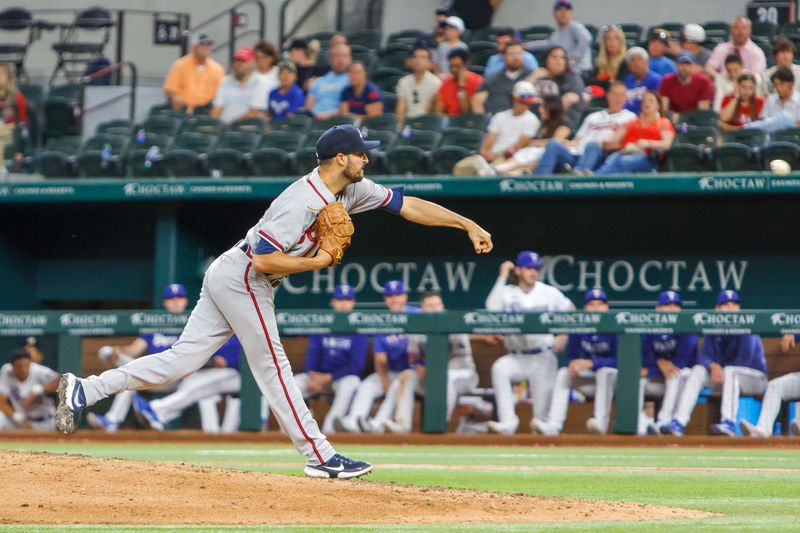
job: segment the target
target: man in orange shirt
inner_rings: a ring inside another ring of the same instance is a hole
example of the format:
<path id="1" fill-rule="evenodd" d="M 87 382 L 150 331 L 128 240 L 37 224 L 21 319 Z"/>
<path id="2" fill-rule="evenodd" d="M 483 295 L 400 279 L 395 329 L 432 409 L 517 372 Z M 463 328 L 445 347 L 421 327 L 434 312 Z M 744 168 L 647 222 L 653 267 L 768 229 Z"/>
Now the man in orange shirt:
<path id="1" fill-rule="evenodd" d="M 455 116 L 472 111 L 471 99 L 483 81 L 483 77 L 468 70 L 469 55 L 467 51 L 459 48 L 451 51 L 448 55 L 448 60 L 450 75 L 446 77 L 440 86 L 435 106 L 435 112 Z"/>
<path id="2" fill-rule="evenodd" d="M 189 113 L 193 113 L 196 108 L 207 105 L 211 103 L 225 75 L 223 67 L 211 58 L 213 40 L 205 33 L 193 35 L 191 42 L 192 46 L 190 54 L 180 58 L 173 64 L 168 74 L 163 87 L 167 98 L 171 104 L 173 109 L 177 111 L 184 109 Z"/>

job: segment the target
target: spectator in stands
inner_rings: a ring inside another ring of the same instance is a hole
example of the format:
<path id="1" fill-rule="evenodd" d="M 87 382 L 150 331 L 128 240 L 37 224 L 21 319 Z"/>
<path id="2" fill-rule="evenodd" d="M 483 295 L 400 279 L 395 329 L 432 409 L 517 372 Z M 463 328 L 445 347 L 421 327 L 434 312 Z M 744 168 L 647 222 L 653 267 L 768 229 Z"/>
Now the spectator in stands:
<path id="1" fill-rule="evenodd" d="M 329 50 L 338 45 L 349 45 L 346 35 L 340 33 L 336 33 L 330 37 L 328 44 L 328 48 Z"/>
<path id="2" fill-rule="evenodd" d="M 306 99 L 305 108 L 312 113 L 316 119 L 326 119 L 340 113 L 341 98 L 343 91 L 350 83 L 348 73 L 352 59 L 350 46 L 341 44 L 331 49 L 329 59 L 331 70 L 313 81 L 309 89 Z"/>
<path id="3" fill-rule="evenodd" d="M 444 21 L 440 23 L 444 31 L 444 38 L 437 46 L 433 54 L 434 66 L 434 72 L 442 73 L 447 72 L 450 52 L 457 49 L 469 50 L 468 45 L 461 41 L 461 37 L 465 29 L 463 21 L 458 16 L 448 16 Z"/>
<path id="4" fill-rule="evenodd" d="M 440 7 L 435 10 L 435 16 L 436 20 L 434 26 L 433 32 L 428 34 L 421 35 L 417 40 L 414 45 L 415 48 L 422 47 L 429 49 L 433 52 L 444 39 L 444 22 L 450 14 L 448 9 L 444 7 Z"/>
<path id="5" fill-rule="evenodd" d="M 506 68 L 502 71 L 486 77 L 471 101 L 473 112 L 494 114 L 509 108 L 512 102 L 510 98 L 517 82 L 521 81 L 530 75 L 531 71 L 524 67 L 524 50 L 521 43 L 513 42 L 506 45 L 503 55 Z"/>
<path id="6" fill-rule="evenodd" d="M 785 67 L 775 71 L 770 77 L 776 94 L 769 95 L 766 99 L 760 116 L 760 120 L 743 124 L 744 129 L 761 129 L 768 132 L 773 132 L 796 127 L 800 124 L 800 93 L 794 88 L 795 80 L 793 72 Z"/>
<path id="7" fill-rule="evenodd" d="M 473 72 L 468 70 L 469 55 L 466 49 L 457 48 L 451 51 L 448 57 L 449 75 L 445 77 L 439 89 L 435 106 L 435 112 L 455 116 L 472 111 L 471 100 L 483 81 L 483 77 Z"/>
<path id="8" fill-rule="evenodd" d="M 268 89 L 267 94 L 277 87 L 279 83 L 278 77 L 279 73 L 278 64 L 280 61 L 280 56 L 276 47 L 270 42 L 266 40 L 259 40 L 253 48 L 256 67 L 255 74 L 263 78 Z"/>
<path id="9" fill-rule="evenodd" d="M 603 142 L 610 139 L 618 128 L 636 119 L 636 115 L 630 111 L 624 108 L 627 90 L 623 82 L 613 81 L 607 93 L 608 109 L 595 112 L 587 116 L 574 136 L 572 140 L 561 140 L 553 139 L 548 142 L 536 168 L 535 175 L 546 175 L 555 173 L 560 168 L 578 174 L 589 173 L 597 169 L 602 163 L 604 159 L 604 153 L 600 147 Z"/>
<path id="10" fill-rule="evenodd" d="M 225 76 L 214 98 L 211 113 L 212 117 L 221 119 L 224 123 L 228 124 L 247 116 L 255 116 L 266 111 L 267 99 L 263 95 L 268 93 L 266 80 L 260 76 L 254 74 L 255 65 L 253 48 L 242 46 L 235 52 L 231 68 L 231 73 Z"/>
<path id="11" fill-rule="evenodd" d="M 573 20 L 573 3 L 569 0 L 556 0 L 553 9 L 553 14 L 557 27 L 547 40 L 530 42 L 527 48 L 533 52 L 540 52 L 555 46 L 560 47 L 566 52 L 571 70 L 578 72 L 587 72 L 592 69 L 591 58 L 591 35 L 584 25 Z"/>
<path id="12" fill-rule="evenodd" d="M 694 56 L 695 66 L 692 73 L 703 71 L 706 64 L 711 56 L 711 51 L 702 46 L 706 39 L 705 29 L 698 24 L 690 23 L 684 26 L 680 36 L 680 48 L 691 53 Z"/>
<path id="13" fill-rule="evenodd" d="M 297 67 L 297 84 L 307 93 L 311 83 L 317 77 L 319 69 L 315 62 L 309 57 L 308 43 L 303 39 L 298 38 L 291 41 L 288 51 L 288 58 Z"/>
<path id="14" fill-rule="evenodd" d="M 514 153 L 511 158 L 499 164 L 491 166 L 494 171 L 480 172 L 481 175 L 491 175 L 498 174 L 512 176 L 532 171 L 545 151 L 545 146 L 553 139 L 563 142 L 570 136 L 571 130 L 562 101 L 557 95 L 549 95 L 544 97 L 542 104 L 539 110 L 541 117 L 541 125 L 536 134 L 527 146 Z"/>
<path id="15" fill-rule="evenodd" d="M 450 0 L 448 3 L 450 11 L 454 14 L 462 18 L 467 28 L 471 30 L 478 30 L 490 27 L 493 16 L 495 10 L 499 4 L 501 0 Z"/>
<path id="16" fill-rule="evenodd" d="M 649 69 L 663 77 L 664 75 L 677 72 L 677 67 L 674 61 L 673 61 L 665 55 L 671 47 L 671 33 L 663 28 L 655 28 L 651 33 L 648 43 L 649 63 Z"/>
<path id="17" fill-rule="evenodd" d="M 669 110 L 673 113 L 673 122 L 678 123 L 680 119 L 680 114 L 698 110 L 710 110 L 713 97 L 713 88 L 710 80 L 705 73 L 692 73 L 692 69 L 695 64 L 693 55 L 688 51 L 683 51 L 677 56 L 678 72 L 665 75 L 660 82 L 659 92 L 662 99 L 664 114 Z"/>
<path id="18" fill-rule="evenodd" d="M 533 85 L 526 81 L 519 81 L 514 85 L 512 94 L 508 97 L 511 102 L 511 108 L 497 113 L 492 118 L 488 127 L 488 132 L 484 138 L 480 150 L 480 155 L 489 162 L 498 162 L 501 158 L 507 160 L 518 150 L 524 148 L 531 141 L 538 131 L 541 124 L 539 119 L 530 110 L 530 106 L 534 104 L 536 100 Z"/>
<path id="19" fill-rule="evenodd" d="M 271 120 L 283 120 L 302 109 L 304 103 L 305 97 L 302 90 L 297 84 L 297 68 L 295 64 L 289 61 L 284 61 L 278 64 L 279 72 L 279 86 L 271 91 L 269 98 L 269 102 L 267 112 L 267 118 Z"/>
<path id="20" fill-rule="evenodd" d="M 609 155 L 601 167 L 595 172 L 599 175 L 623 173 L 647 173 L 657 169 L 657 153 L 669 150 L 675 138 L 675 131 L 672 124 L 667 118 L 661 117 L 660 112 L 662 108 L 659 95 L 653 91 L 647 90 L 644 95 L 641 102 L 641 111 L 638 118 L 628 123 L 624 128 L 620 128 L 610 140 L 604 142 L 602 148 L 607 149 L 618 150 Z"/>
<path id="21" fill-rule="evenodd" d="M 60 377 L 58 373 L 45 366 L 32 362 L 30 353 L 22 347 L 11 352 L 10 362 L 0 367 L 0 430 L 22 428 L 49 431 L 55 430 L 55 405 L 50 395 L 56 391 Z"/>
<path id="22" fill-rule="evenodd" d="M 495 74 L 504 70 L 507 66 L 504 59 L 504 52 L 508 44 L 522 41 L 520 33 L 509 26 L 498 31 L 495 36 L 496 44 L 498 52 L 490 57 L 487 61 L 483 74 L 485 78 L 489 78 Z M 523 64 L 524 68 L 531 71 L 535 70 L 539 67 L 538 62 L 535 56 L 526 50 L 523 50 Z"/>
<path id="23" fill-rule="evenodd" d="M 638 114 L 640 110 L 642 97 L 646 91 L 657 91 L 660 85 L 661 80 L 661 76 L 649 69 L 649 56 L 647 52 L 640 47 L 633 47 L 627 51 L 627 62 L 630 73 L 624 79 L 624 83 L 628 89 L 626 109 Z"/>
<path id="24" fill-rule="evenodd" d="M 713 108 L 716 112 L 720 112 L 722 104 L 722 99 L 728 94 L 734 91 L 736 87 L 736 81 L 745 71 L 743 67 L 741 57 L 735 53 L 728 56 L 725 60 L 725 72 L 713 78 L 715 96 Z"/>
<path id="25" fill-rule="evenodd" d="M 763 52 L 750 38 L 752 31 L 752 23 L 749 18 L 741 16 L 735 19 L 731 26 L 731 40 L 727 42 L 718 44 L 714 49 L 706 65 L 706 70 L 710 75 L 715 76 L 722 73 L 726 57 L 736 52 L 742 59 L 742 63 L 745 69 L 757 75 L 762 75 L 766 69 L 766 58 Z"/>
<path id="26" fill-rule="evenodd" d="M 775 60 L 775 64 L 767 70 L 763 78 L 762 85 L 759 89 L 762 95 L 774 94 L 774 89 L 771 82 L 771 77 L 774 72 L 780 68 L 788 68 L 793 72 L 795 79 L 795 89 L 800 90 L 800 65 L 796 65 L 794 62 L 796 51 L 796 47 L 793 41 L 785 37 L 778 37 L 773 44 L 773 53 Z"/>
<path id="27" fill-rule="evenodd" d="M 27 105 L 24 94 L 17 88 L 13 66 L 0 63 L 0 179 L 6 175 L 7 171 L 4 161 L 5 146 L 15 142 L 14 157 L 15 163 L 19 164 L 23 158 L 21 141 L 23 137 L 23 132 L 27 131 Z"/>
<path id="28" fill-rule="evenodd" d="M 412 73 L 401 78 L 398 82 L 396 91 L 397 99 L 395 112 L 400 126 L 404 124 L 406 119 L 416 117 L 433 111 L 434 105 L 442 80 L 430 71 L 431 63 L 431 50 L 424 47 L 417 47 L 413 52 L 408 62 Z"/>
<path id="29" fill-rule="evenodd" d="M 754 75 L 749 73 L 744 73 L 738 78 L 735 90 L 724 97 L 722 101 L 722 108 L 719 113 L 719 129 L 725 131 L 741 129 L 745 124 L 756 121 L 761 114 L 764 104 L 764 98 L 756 94 L 756 79 Z"/>
<path id="30" fill-rule="evenodd" d="M 554 82 L 558 89 L 558 93 L 561 97 L 565 109 L 573 108 L 580 110 L 585 106 L 584 93 L 585 86 L 579 74 L 573 70 L 567 60 L 567 54 L 565 49 L 558 45 L 548 50 L 543 60 L 544 66 L 531 74 L 528 78 L 537 87 L 547 87 L 548 84 L 541 84 L 542 81 Z M 540 88 L 538 93 L 545 94 L 548 90 Z"/>
<path id="31" fill-rule="evenodd" d="M 174 110 L 179 111 L 184 110 L 190 114 L 194 112 L 196 108 L 210 105 L 225 75 L 223 67 L 210 57 L 214 41 L 205 33 L 194 34 L 191 40 L 191 52 L 175 61 L 168 73 L 163 88 L 167 98 Z"/>
<path id="32" fill-rule="evenodd" d="M 376 116 L 383 113 L 383 104 L 381 92 L 377 86 L 372 82 L 368 80 L 366 68 L 362 61 L 355 61 L 350 66 L 349 71 L 349 77 L 350 85 L 344 89 L 341 98 L 340 114 L 344 115 L 351 114 L 360 118 Z"/>
<path id="33" fill-rule="evenodd" d="M 626 60 L 627 47 L 624 33 L 620 27 L 615 25 L 606 27 L 603 32 L 599 42 L 599 49 L 595 64 L 595 68 L 588 84 L 600 86 L 607 90 L 612 82 L 616 80 L 623 80 L 625 76 L 629 73 Z"/>
<path id="34" fill-rule="evenodd" d="M 753 334 L 740 335 L 705 335 L 698 357 L 698 364 L 694 366 L 681 394 L 675 417 L 670 423 L 660 429 L 662 433 L 681 436 L 690 419 L 701 391 L 705 387 L 710 387 L 721 393 L 721 423 L 711 425 L 711 433 L 736 437 L 736 418 L 740 394 L 762 395 L 767 386 L 766 361 L 760 336 Z M 733 290 L 722 290 L 718 296 L 716 310 L 733 312 L 741 310 L 739 294 Z"/>

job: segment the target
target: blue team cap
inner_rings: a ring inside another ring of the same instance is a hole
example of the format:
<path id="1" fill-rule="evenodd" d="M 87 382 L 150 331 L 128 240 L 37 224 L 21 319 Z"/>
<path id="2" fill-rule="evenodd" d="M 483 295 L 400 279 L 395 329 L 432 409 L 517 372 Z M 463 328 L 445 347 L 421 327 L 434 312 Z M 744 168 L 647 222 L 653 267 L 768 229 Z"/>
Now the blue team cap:
<path id="1" fill-rule="evenodd" d="M 601 289 L 593 289 L 586 292 L 584 296 L 584 304 L 595 300 L 599 300 L 607 303 L 608 299 L 607 300 L 607 295 L 605 291 Z"/>
<path id="2" fill-rule="evenodd" d="M 740 303 L 740 297 L 737 291 L 733 290 L 724 290 L 719 293 L 717 300 L 717 305 L 721 305 L 725 303 L 730 302 Z"/>
<path id="3" fill-rule="evenodd" d="M 658 297 L 658 305 L 669 305 L 673 304 L 678 305 L 682 305 L 682 301 L 679 293 L 671 290 L 667 290 L 660 293 Z"/>
<path id="4" fill-rule="evenodd" d="M 676 63 L 680 63 L 693 64 L 695 63 L 695 59 L 693 54 L 686 49 L 678 54 L 676 59 Z"/>
<path id="5" fill-rule="evenodd" d="M 538 253 L 530 251 L 523 251 L 518 254 L 516 259 L 515 266 L 522 268 L 529 268 L 540 269 L 542 265 L 541 258 Z"/>
<path id="6" fill-rule="evenodd" d="M 555 4 L 554 2 L 553 10 L 557 10 L 563 8 L 564 8 L 572 10 L 573 8 L 573 2 L 570 0 L 556 0 Z"/>
<path id="7" fill-rule="evenodd" d="M 399 280 L 392 280 L 385 283 L 383 288 L 384 292 L 384 296 L 393 296 L 397 295 L 406 294 L 407 292 L 406 288 L 403 282 Z"/>
<path id="8" fill-rule="evenodd" d="M 173 283 L 165 286 L 163 292 L 163 298 L 167 299 L 179 297 L 187 297 L 186 287 L 182 284 L 177 283 Z"/>
<path id="9" fill-rule="evenodd" d="M 333 291 L 332 298 L 339 300 L 355 300 L 355 291 L 353 287 L 345 284 L 335 286 Z"/>
<path id="10" fill-rule="evenodd" d="M 367 152 L 379 146 L 381 141 L 365 141 L 360 130 L 352 125 L 338 125 L 330 128 L 321 135 L 316 144 L 316 150 L 317 158 L 321 160 L 328 159 L 335 156 L 340 153 L 347 154 L 358 152 Z"/>

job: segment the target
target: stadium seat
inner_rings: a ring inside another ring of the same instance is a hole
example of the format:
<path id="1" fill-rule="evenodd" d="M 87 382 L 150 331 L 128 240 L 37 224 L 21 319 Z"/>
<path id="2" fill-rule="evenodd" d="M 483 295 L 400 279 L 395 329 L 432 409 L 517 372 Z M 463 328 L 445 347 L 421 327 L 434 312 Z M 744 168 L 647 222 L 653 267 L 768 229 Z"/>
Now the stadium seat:
<path id="1" fill-rule="evenodd" d="M 305 147 L 297 151 L 294 156 L 295 168 L 295 172 L 304 175 L 312 171 L 318 164 L 316 153 L 316 149 L 313 147 Z"/>
<path id="2" fill-rule="evenodd" d="M 427 152 L 432 151 L 440 145 L 442 135 L 440 132 L 428 130 L 415 130 L 413 129 L 406 133 L 405 132 L 397 137 L 396 142 L 396 146 L 413 146 Z"/>
<path id="3" fill-rule="evenodd" d="M 784 160 L 791 166 L 792 170 L 800 170 L 800 146 L 792 142 L 774 141 L 762 149 L 762 154 L 763 165 L 765 170 L 770 170 L 770 162 L 774 160 Z"/>
<path id="4" fill-rule="evenodd" d="M 715 42 L 726 42 L 729 38 L 730 26 L 730 22 L 720 21 L 710 21 L 703 24 L 702 25 L 706 33 L 706 39 Z"/>
<path id="5" fill-rule="evenodd" d="M 406 75 L 406 72 L 397 68 L 379 67 L 370 76 L 371 81 L 383 91 L 394 92 L 396 88 L 399 79 Z"/>
<path id="6" fill-rule="evenodd" d="M 78 176 L 73 163 L 73 158 L 63 152 L 43 150 L 36 157 L 36 170 L 46 178 L 70 178 Z"/>
<path id="7" fill-rule="evenodd" d="M 434 131 L 438 132 L 444 129 L 444 116 L 436 113 L 429 113 L 423 115 L 407 118 L 405 125 L 410 127 L 415 130 L 421 130 Z"/>
<path id="8" fill-rule="evenodd" d="M 782 130 L 771 134 L 771 141 L 782 141 L 800 144 L 800 128 L 789 128 L 791 129 Z"/>
<path id="9" fill-rule="evenodd" d="M 391 92 L 384 92 L 382 95 L 384 106 L 384 112 L 389 112 L 394 113 L 396 110 L 397 97 L 395 93 Z"/>
<path id="10" fill-rule="evenodd" d="M 306 42 L 317 39 L 320 43 L 321 49 L 327 51 L 329 45 L 329 41 L 332 36 L 338 33 L 338 32 L 330 30 L 324 30 L 303 36 L 302 37 Z M 319 62 L 317 64 L 325 64 Z"/>
<path id="11" fill-rule="evenodd" d="M 62 96 L 48 96 L 43 104 L 44 134 L 45 139 L 67 135 L 76 135 L 80 133 L 80 124 L 79 119 L 80 113 L 75 113 L 79 106 L 79 101 Z"/>
<path id="12" fill-rule="evenodd" d="M 127 153 L 124 155 L 126 175 L 130 177 L 160 177 L 168 175 L 166 167 L 163 160 L 164 154 L 168 149 L 172 141 L 172 137 L 153 133 L 149 133 L 142 137 L 137 136 L 129 143 Z M 151 151 L 152 147 L 157 147 L 157 149 Z"/>
<path id="13" fill-rule="evenodd" d="M 622 31 L 625 36 L 627 42 L 633 42 L 638 44 L 642 37 L 643 29 L 641 25 L 633 23 L 628 23 L 624 24 L 619 25 Z"/>
<path id="14" fill-rule="evenodd" d="M 106 133 L 111 134 L 128 136 L 133 133 L 133 123 L 127 119 L 113 119 L 99 124 L 96 129 L 96 134 Z"/>
<path id="15" fill-rule="evenodd" d="M 206 175 L 204 164 L 205 155 L 209 150 L 214 140 L 213 136 L 206 134 L 194 132 L 183 132 L 176 137 L 173 144 L 164 156 L 164 162 L 171 177 L 190 177 Z"/>
<path id="16" fill-rule="evenodd" d="M 751 129 L 741 129 L 739 130 L 733 130 L 723 133 L 722 141 L 726 143 L 739 143 L 744 144 L 753 148 L 760 148 L 764 146 L 767 135 L 763 130 Z"/>
<path id="17" fill-rule="evenodd" d="M 712 155 L 714 167 L 717 171 L 728 172 L 754 170 L 760 170 L 756 151 L 749 145 L 738 143 L 725 143 L 720 146 L 712 149 Z"/>
<path id="18" fill-rule="evenodd" d="M 291 154 L 285 150 L 277 148 L 260 148 L 252 153 L 250 161 L 251 169 L 251 173 L 255 176 L 288 176 L 293 174 L 293 158 Z"/>
<path id="19" fill-rule="evenodd" d="M 370 160 L 370 173 L 384 174 L 388 172 L 386 164 L 386 152 L 392 148 L 395 144 L 397 135 L 391 131 L 373 129 L 368 132 L 367 138 L 370 140 L 377 140 L 381 142 L 379 147 L 368 152 L 368 156 Z"/>
<path id="20" fill-rule="evenodd" d="M 292 131 L 283 131 L 279 130 L 270 132 L 263 136 L 258 148 L 266 148 L 279 149 L 291 153 L 296 151 L 301 148 L 306 137 L 303 133 Z"/>
<path id="21" fill-rule="evenodd" d="M 273 119 L 269 121 L 268 126 L 269 130 L 276 131 L 274 130 L 293 131 L 303 133 L 307 132 L 311 127 L 314 120 L 311 116 L 302 114 L 295 114 L 287 116 L 284 120 L 277 120 Z"/>
<path id="22" fill-rule="evenodd" d="M 123 166 L 121 162 L 129 141 L 127 136 L 107 134 L 97 134 L 86 141 L 77 157 L 77 164 L 78 172 L 81 177 L 114 177 L 121 176 Z"/>
<path id="23" fill-rule="evenodd" d="M 366 131 L 365 135 L 372 137 L 372 130 L 379 130 L 393 132 L 397 131 L 398 117 L 393 113 L 386 113 L 373 117 L 369 117 L 362 120 L 360 126 L 362 133 Z"/>
<path id="24" fill-rule="evenodd" d="M 451 145 L 446 146 L 441 146 L 432 152 L 433 172 L 437 174 L 452 174 L 452 170 L 456 163 L 464 158 L 474 154 L 474 151 L 461 146 Z"/>
<path id="25" fill-rule="evenodd" d="M 405 72 L 406 67 L 405 62 L 412 53 L 413 49 L 411 45 L 400 43 L 388 43 L 378 54 L 378 61 L 377 66 L 381 68 L 394 68 Z"/>
<path id="26" fill-rule="evenodd" d="M 415 174 L 422 175 L 430 173 L 431 169 L 430 160 L 430 155 L 424 150 L 415 146 L 406 145 L 404 146 L 396 146 L 387 152 L 386 159 L 387 169 L 390 174 L 401 175 Z"/>
<path id="27" fill-rule="evenodd" d="M 489 27 L 471 31 L 469 35 L 468 40 L 464 39 L 465 42 L 469 43 L 471 51 L 473 43 L 483 41 L 489 41 L 494 42 L 498 33 L 506 28 L 503 27 L 491 26 Z"/>
<path id="28" fill-rule="evenodd" d="M 369 29 L 346 33 L 347 41 L 351 46 L 356 45 L 361 46 L 373 50 L 378 50 L 381 46 L 382 34 L 379 30 Z"/>
<path id="29" fill-rule="evenodd" d="M 207 166 L 212 176 L 245 176 L 249 174 L 248 156 L 253 152 L 259 139 L 259 135 L 248 132 L 228 131 L 220 135 L 207 156 Z"/>
<path id="30" fill-rule="evenodd" d="M 721 136 L 719 130 L 712 126 L 688 126 L 684 132 L 679 132 L 677 136 L 676 142 L 696 145 L 710 148 L 720 144 Z"/>
<path id="31" fill-rule="evenodd" d="M 716 112 L 712 110 L 694 110 L 696 111 L 681 113 L 680 116 L 680 122 L 692 126 L 711 126 L 716 127 L 718 123 L 718 116 Z"/>
<path id="32" fill-rule="evenodd" d="M 414 29 L 404 30 L 389 34 L 387 38 L 387 47 L 392 44 L 399 43 L 413 46 L 419 38 L 423 35 L 422 31 Z"/>
<path id="33" fill-rule="evenodd" d="M 520 29 L 519 31 L 524 42 L 543 40 L 547 39 L 553 33 L 554 29 L 553 27 L 545 25 L 533 25 Z"/>
<path id="34" fill-rule="evenodd" d="M 378 59 L 376 54 L 372 49 L 356 44 L 351 46 L 352 59 L 355 61 L 361 61 L 365 66 L 368 73 L 375 69 Z"/>
<path id="35" fill-rule="evenodd" d="M 476 152 L 480 149 L 480 145 L 484 136 L 484 132 L 480 130 L 461 128 L 447 128 L 442 133 L 442 137 L 439 146 L 443 147 L 448 146 L 455 146 L 462 147 L 472 152 Z"/>
<path id="36" fill-rule="evenodd" d="M 311 148 L 315 148 L 318 138 L 323 134 L 325 130 L 310 130 L 301 145 L 300 149 Z"/>
<path id="37" fill-rule="evenodd" d="M 485 66 L 489 58 L 497 53 L 496 43 L 490 42 L 478 41 L 470 44 L 470 61 L 472 65 Z"/>
<path id="38" fill-rule="evenodd" d="M 589 32 L 591 37 L 591 41 L 592 43 L 596 43 L 600 30 L 597 26 L 590 24 L 584 24 L 584 25 Z M 593 59 L 592 63 L 594 64 L 594 57 L 591 59 Z M 545 39 L 547 38 L 546 36 Z"/>
<path id="39" fill-rule="evenodd" d="M 141 127 L 147 134 L 152 133 L 169 136 L 171 137 L 176 135 L 181 127 L 181 120 L 173 116 L 157 114 L 149 116 L 142 124 Z"/>
<path id="40" fill-rule="evenodd" d="M 708 169 L 707 159 L 702 148 L 695 144 L 675 143 L 666 154 L 666 167 L 669 172 L 696 172 Z"/>
<path id="41" fill-rule="evenodd" d="M 448 127 L 455 128 L 460 128 L 475 129 L 485 131 L 488 124 L 488 115 L 481 113 L 475 113 L 471 112 L 453 116 L 448 118 Z"/>
<path id="42" fill-rule="evenodd" d="M 778 32 L 778 27 L 774 24 L 770 22 L 760 22 L 756 21 L 752 23 L 752 30 L 751 39 L 755 41 L 770 44 Z"/>
<path id="43" fill-rule="evenodd" d="M 778 34 L 786 36 L 800 35 L 800 21 L 790 21 L 781 25 L 779 29 Z"/>
<path id="44" fill-rule="evenodd" d="M 468 70 L 481 76 L 484 76 L 485 72 L 485 67 L 484 65 L 474 64 L 470 64 L 468 68 Z"/>
<path id="45" fill-rule="evenodd" d="M 218 135 L 222 132 L 224 125 L 222 121 L 218 119 L 202 115 L 200 116 L 193 116 L 184 121 L 180 131 L 183 133 L 201 133 L 211 135 Z"/>
<path id="46" fill-rule="evenodd" d="M 322 120 L 314 120 L 312 127 L 315 129 L 327 130 L 329 128 L 338 125 L 355 124 L 355 117 L 351 115 L 337 115 L 330 118 Z"/>
<path id="47" fill-rule="evenodd" d="M 243 118 L 233 122 L 228 127 L 228 131 L 233 131 L 251 133 L 261 136 L 265 131 L 266 125 L 266 121 L 259 117 L 253 117 L 249 118 Z"/>

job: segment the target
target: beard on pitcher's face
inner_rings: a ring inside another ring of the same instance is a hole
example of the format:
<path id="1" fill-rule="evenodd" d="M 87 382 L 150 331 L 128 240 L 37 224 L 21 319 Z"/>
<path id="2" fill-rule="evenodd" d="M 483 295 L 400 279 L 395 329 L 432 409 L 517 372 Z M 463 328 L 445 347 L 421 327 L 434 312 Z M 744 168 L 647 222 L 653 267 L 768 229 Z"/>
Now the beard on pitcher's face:
<path id="1" fill-rule="evenodd" d="M 355 158 L 348 157 L 343 172 L 344 176 L 353 182 L 359 182 L 365 177 L 364 168 L 365 164 L 363 156 L 359 158 L 353 154 Z"/>

